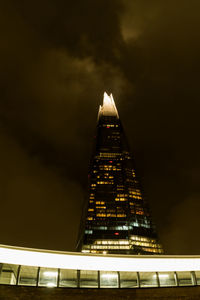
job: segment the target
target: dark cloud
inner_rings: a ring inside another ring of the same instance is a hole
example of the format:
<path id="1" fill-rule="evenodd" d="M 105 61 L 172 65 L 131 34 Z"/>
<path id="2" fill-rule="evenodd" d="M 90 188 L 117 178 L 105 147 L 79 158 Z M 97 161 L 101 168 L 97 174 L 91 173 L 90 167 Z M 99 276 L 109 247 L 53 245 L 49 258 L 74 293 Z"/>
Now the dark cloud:
<path id="1" fill-rule="evenodd" d="M 104 89 L 114 94 L 121 118 L 134 153 L 137 167 L 147 194 L 162 241 L 167 253 L 199 253 L 200 249 L 199 243 L 191 243 L 191 250 L 184 246 L 197 236 L 198 221 L 197 214 L 192 215 L 192 209 L 186 210 L 189 205 L 198 211 L 199 185 L 199 116 L 199 52 L 200 48 L 199 35 L 200 22 L 198 14 L 200 3 L 196 1 L 167 1 L 117 1 L 110 0 L 75 2 L 61 0 L 25 1 L 16 1 L 9 0 L 0 2 L 0 22 L 1 34 L 0 63 L 1 67 L 0 78 L 0 120 L 1 128 L 0 141 L 1 149 L 0 190 L 5 216 L 0 220 L 1 236 L 1 243 L 13 244 L 54 249 L 73 250 L 75 243 L 82 202 L 87 186 L 87 169 L 92 147 L 97 112 Z M 186 216 L 190 226 L 182 225 Z"/>

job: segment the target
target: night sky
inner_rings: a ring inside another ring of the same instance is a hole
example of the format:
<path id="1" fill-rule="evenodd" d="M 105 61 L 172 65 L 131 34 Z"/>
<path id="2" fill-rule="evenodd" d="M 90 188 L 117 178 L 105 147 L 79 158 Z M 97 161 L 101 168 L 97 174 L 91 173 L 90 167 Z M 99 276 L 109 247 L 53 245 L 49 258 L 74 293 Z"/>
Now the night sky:
<path id="1" fill-rule="evenodd" d="M 200 0 L 194 0 L 120 0 L 89 0 L 79 1 L 57 0 L 0 0 L 0 181 L 0 244 L 70 251 L 74 252 L 79 224 L 82 204 L 87 191 L 88 166 L 93 147 L 98 107 L 102 102 L 104 91 L 112 92 L 135 159 L 136 167 L 151 208 L 154 221 L 166 254 L 200 254 L 200 152 L 199 133 L 200 95 Z"/>

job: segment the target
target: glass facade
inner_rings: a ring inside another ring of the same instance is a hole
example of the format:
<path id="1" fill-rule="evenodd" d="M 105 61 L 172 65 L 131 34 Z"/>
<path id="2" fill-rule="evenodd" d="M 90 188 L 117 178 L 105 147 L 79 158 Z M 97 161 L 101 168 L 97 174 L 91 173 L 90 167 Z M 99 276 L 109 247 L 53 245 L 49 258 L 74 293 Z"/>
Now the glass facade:
<path id="1" fill-rule="evenodd" d="M 80 273 L 80 287 L 83 288 L 98 288 L 98 280 L 99 282 L 98 277 L 98 271 L 91 271 L 81 270 Z"/>
<path id="2" fill-rule="evenodd" d="M 77 287 L 78 285 L 78 277 L 77 270 L 67 270 L 61 269 L 60 272 L 59 284 L 57 284 L 61 287 Z"/>
<path id="3" fill-rule="evenodd" d="M 123 129 L 112 97 L 106 96 L 104 103 L 100 110 L 97 128 L 95 147 L 90 166 L 89 175 L 89 193 L 82 219 L 78 245 L 77 249 L 82 252 L 99 253 L 144 254 L 160 254 L 164 251 L 158 241 L 154 226 L 152 222 L 148 206 L 142 192 L 138 178 L 135 171 L 133 159 L 129 149 Z"/>
<path id="4" fill-rule="evenodd" d="M 175 286 L 176 284 L 176 280 L 175 273 L 173 272 L 160 272 L 159 271 L 158 276 L 159 283 L 161 287 L 164 286 L 162 287 L 167 286 Z"/>
<path id="5" fill-rule="evenodd" d="M 0 284 L 34 286 L 40 286 L 52 288 L 54 287 L 77 288 L 139 288 L 158 287 L 189 286 L 200 285 L 200 271 L 194 272 L 185 271 L 183 272 L 145 272 L 105 271 L 61 269 L 26 266 L 22 266 L 11 264 L 0 264 Z"/>

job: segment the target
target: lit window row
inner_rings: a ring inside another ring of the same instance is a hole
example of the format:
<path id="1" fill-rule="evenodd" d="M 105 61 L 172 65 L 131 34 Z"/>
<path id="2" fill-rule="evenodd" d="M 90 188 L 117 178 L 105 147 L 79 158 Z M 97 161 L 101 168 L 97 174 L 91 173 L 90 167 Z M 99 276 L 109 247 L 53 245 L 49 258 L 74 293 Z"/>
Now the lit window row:
<path id="1" fill-rule="evenodd" d="M 117 194 L 117 197 L 127 197 L 128 195 L 129 194 L 119 193 L 121 194 Z"/>
<path id="2" fill-rule="evenodd" d="M 120 198 L 115 198 L 115 201 L 119 201 L 124 202 L 122 201 L 127 201 L 127 199 L 122 197 Z"/>
<path id="3" fill-rule="evenodd" d="M 126 217 L 126 214 L 109 214 L 101 213 L 97 213 L 96 216 L 99 217 L 118 217 L 116 218 Z"/>
<path id="4" fill-rule="evenodd" d="M 131 236 L 131 240 L 140 241 L 146 241 L 154 243 L 156 242 L 156 240 L 151 238 L 139 236 L 133 235 L 135 236 Z"/>
<path id="5" fill-rule="evenodd" d="M 137 199 L 142 199 L 142 197 L 138 195 L 129 195 L 130 198 Z"/>
<path id="6" fill-rule="evenodd" d="M 119 127 L 119 125 L 117 124 L 102 124 L 102 127 Z"/>
<path id="7" fill-rule="evenodd" d="M 114 182 L 112 181 L 97 181 L 97 184 L 106 184 L 107 185 L 114 184 Z"/>
<path id="8" fill-rule="evenodd" d="M 98 240 L 94 242 L 96 243 L 94 244 L 107 245 L 129 245 L 129 241 L 125 240 Z"/>
<path id="9" fill-rule="evenodd" d="M 85 230 L 85 234 L 93 234 L 93 230 Z"/>
<path id="10" fill-rule="evenodd" d="M 140 215 L 144 215 L 144 211 L 140 210 L 137 210 L 136 209 L 135 214 Z"/>
<path id="11" fill-rule="evenodd" d="M 105 152 L 101 152 L 99 153 L 100 157 L 111 157 L 115 158 L 117 156 L 121 156 L 121 153 L 111 153 Z"/>
<path id="12" fill-rule="evenodd" d="M 118 245 L 119 246 L 112 245 L 108 246 L 100 245 L 93 245 L 92 244 L 91 249 L 130 249 L 130 246 Z"/>
<path id="13" fill-rule="evenodd" d="M 106 209 L 106 206 L 96 206 L 96 209 Z"/>
<path id="14" fill-rule="evenodd" d="M 135 195 L 141 195 L 141 191 L 138 189 L 135 190 L 129 189 L 129 193 Z"/>
<path id="15" fill-rule="evenodd" d="M 133 240 L 132 245 L 141 246 L 149 247 L 156 248 L 157 248 L 157 245 L 153 244 L 154 243 L 142 242 L 138 242 L 134 241 Z"/>

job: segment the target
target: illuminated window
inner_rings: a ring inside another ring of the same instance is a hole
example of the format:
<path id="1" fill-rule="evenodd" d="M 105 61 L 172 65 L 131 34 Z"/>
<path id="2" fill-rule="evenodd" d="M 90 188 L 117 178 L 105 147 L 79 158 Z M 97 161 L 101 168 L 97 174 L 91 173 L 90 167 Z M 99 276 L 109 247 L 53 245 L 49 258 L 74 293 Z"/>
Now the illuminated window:
<path id="1" fill-rule="evenodd" d="M 57 269 L 47 268 L 42 268 L 40 269 L 39 282 L 39 286 L 56 287 L 57 285 L 57 281 L 58 273 Z"/>

